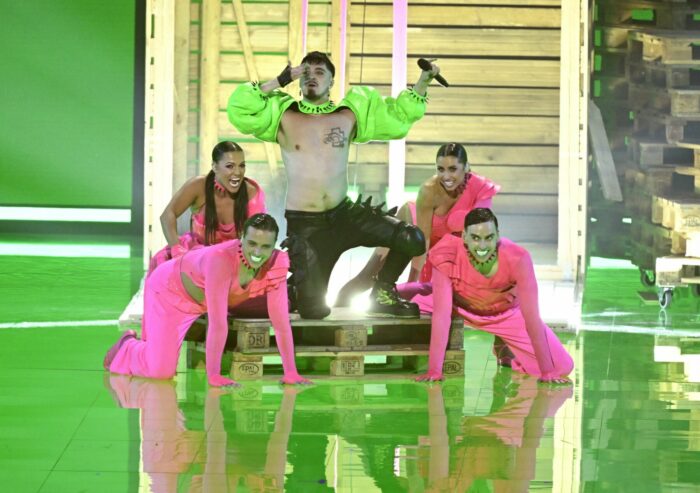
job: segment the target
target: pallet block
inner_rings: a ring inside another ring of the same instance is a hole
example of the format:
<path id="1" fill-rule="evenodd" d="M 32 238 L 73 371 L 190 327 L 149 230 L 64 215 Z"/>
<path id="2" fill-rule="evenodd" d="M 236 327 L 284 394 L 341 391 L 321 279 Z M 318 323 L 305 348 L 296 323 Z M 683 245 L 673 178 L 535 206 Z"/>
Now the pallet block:
<path id="1" fill-rule="evenodd" d="M 656 258 L 656 284 L 660 287 L 686 287 L 692 284 L 700 284 L 700 258 L 696 257 L 678 256 L 668 256 Z"/>
<path id="2" fill-rule="evenodd" d="M 700 73 L 697 66 L 693 65 L 668 65 L 653 61 L 636 60 L 632 61 L 626 57 L 626 66 L 625 71 L 628 81 L 632 84 L 641 86 L 652 87 L 659 89 L 700 89 Z"/>
<path id="3" fill-rule="evenodd" d="M 695 64 L 700 65 L 700 49 L 698 31 L 650 30 L 644 31 L 630 31 L 628 37 L 628 53 L 632 62 L 640 60 L 649 61 L 658 61 L 665 64 Z"/>
<path id="4" fill-rule="evenodd" d="M 634 137 L 629 139 L 628 148 L 631 160 L 638 164 L 643 169 L 651 167 L 666 166 L 692 166 L 694 159 L 694 155 L 692 149 L 683 148 L 676 145 L 661 141 L 638 138 Z"/>

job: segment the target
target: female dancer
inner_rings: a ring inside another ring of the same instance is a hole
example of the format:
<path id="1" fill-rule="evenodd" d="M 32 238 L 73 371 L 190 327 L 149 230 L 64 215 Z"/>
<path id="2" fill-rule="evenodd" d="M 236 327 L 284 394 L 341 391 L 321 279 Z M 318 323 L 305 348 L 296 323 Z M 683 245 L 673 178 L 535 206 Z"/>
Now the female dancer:
<path id="1" fill-rule="evenodd" d="M 175 194 L 161 215 L 160 220 L 168 245 L 153 256 L 149 268 L 149 274 L 159 265 L 172 258 L 176 258 L 197 245 L 210 245 L 239 238 L 245 220 L 255 214 L 265 212 L 265 195 L 260 185 L 251 179 L 245 177 L 245 158 L 243 150 L 238 144 L 230 141 L 223 141 L 216 145 L 212 152 L 212 169 L 207 175 L 197 176 L 187 181 Z M 177 220 L 189 207 L 192 211 L 191 231 L 179 237 L 177 233 Z"/>
<path id="2" fill-rule="evenodd" d="M 206 336 L 206 370 L 210 386 L 236 386 L 236 382 L 221 375 L 221 361 L 228 333 L 228 307 L 244 309 L 266 296 L 266 310 L 256 316 L 270 317 L 282 360 L 284 372 L 282 384 L 311 383 L 299 375 L 295 366 L 293 341 L 288 311 L 287 285 L 286 281 L 289 264 L 288 254 L 274 248 L 279 229 L 274 218 L 266 214 L 256 214 L 247 220 L 243 228 L 244 234 L 241 240 L 232 240 L 205 248 L 196 248 L 174 260 L 162 264 L 146 279 L 144 299 L 145 308 L 142 322 L 143 330 L 148 332 L 148 340 L 138 340 L 134 331 L 127 331 L 107 353 L 104 360 L 104 368 L 114 373 L 165 379 L 174 376 L 181 344 L 192 323 L 204 313 L 208 313 L 208 326 Z"/>
<path id="3" fill-rule="evenodd" d="M 470 171 L 466 150 L 458 143 L 443 144 L 438 150 L 436 157 L 436 174 L 421 185 L 416 202 L 408 202 L 402 206 L 397 215 L 399 219 L 418 226 L 426 238 L 426 252 L 447 234 L 460 234 L 463 228 L 464 216 L 475 207 L 491 207 L 492 199 L 501 187 L 484 177 Z M 349 306 L 354 296 L 370 288 L 387 255 L 388 248 L 377 248 L 363 270 L 343 287 L 338 295 L 336 306 Z M 412 259 L 409 281 L 429 282 L 431 268 L 424 255 Z"/>

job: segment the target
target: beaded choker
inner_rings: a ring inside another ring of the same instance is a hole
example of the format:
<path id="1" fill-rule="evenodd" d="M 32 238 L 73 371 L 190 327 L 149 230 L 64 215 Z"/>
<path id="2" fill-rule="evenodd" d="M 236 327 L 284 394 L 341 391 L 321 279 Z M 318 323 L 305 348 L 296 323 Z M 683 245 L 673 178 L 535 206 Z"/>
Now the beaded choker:
<path id="1" fill-rule="evenodd" d="M 298 102 L 298 107 L 301 112 L 307 114 L 325 114 L 333 112 L 336 108 L 335 103 L 330 100 L 322 104 L 318 105 L 314 105 L 302 100 Z"/>
<path id="2" fill-rule="evenodd" d="M 470 173 L 466 173 L 462 183 L 454 190 L 458 194 L 456 195 L 460 195 L 463 193 L 466 188 L 469 179 Z"/>
<path id="3" fill-rule="evenodd" d="M 484 275 L 488 274 L 497 259 L 498 247 L 492 253 L 485 261 L 481 262 L 477 260 L 469 249 L 464 245 L 471 263 L 477 271 Z"/>
<path id="4" fill-rule="evenodd" d="M 237 192 L 232 192 L 228 191 L 215 177 L 214 182 L 214 188 L 216 191 L 224 193 L 228 195 L 232 198 L 234 198 L 237 196 Z M 242 185 L 246 184 L 245 183 L 245 179 L 242 180 Z"/>
<path id="5" fill-rule="evenodd" d="M 242 264 L 244 266 L 249 270 L 257 271 L 257 269 L 253 267 L 243 253 L 242 248 L 242 244 L 239 244 L 238 252 L 238 256 L 240 261 Z"/>

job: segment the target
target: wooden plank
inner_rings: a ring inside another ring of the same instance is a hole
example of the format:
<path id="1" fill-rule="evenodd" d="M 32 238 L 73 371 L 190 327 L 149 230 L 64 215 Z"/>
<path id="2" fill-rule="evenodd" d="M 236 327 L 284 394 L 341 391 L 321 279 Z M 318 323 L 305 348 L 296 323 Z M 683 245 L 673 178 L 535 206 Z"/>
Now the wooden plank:
<path id="1" fill-rule="evenodd" d="M 489 87 L 506 86 L 559 88 L 559 68 L 560 64 L 558 60 L 520 60 L 453 58 L 439 59 L 441 70 L 452 86 L 461 85 L 484 86 Z M 351 84 L 363 84 L 367 85 L 384 84 L 391 84 L 391 60 L 390 56 L 382 57 L 373 57 L 351 56 L 349 60 L 349 77 Z M 408 65 L 407 82 L 412 83 L 417 80 L 420 70 L 413 59 L 409 59 Z M 432 96 L 433 86 L 429 90 Z"/>
<path id="2" fill-rule="evenodd" d="M 589 131 L 591 139 L 590 143 L 603 193 L 606 200 L 618 202 L 622 202 L 622 194 L 615 165 L 603 122 L 602 116 L 599 109 L 591 99 L 589 102 Z"/>
<path id="3" fill-rule="evenodd" d="M 461 142 L 466 145 L 471 142 L 482 143 L 539 144 L 554 144 L 558 143 L 559 122 L 557 118 L 541 117 L 528 117 L 476 116 L 445 116 L 427 115 L 415 124 L 408 135 L 410 139 L 434 142 L 443 141 L 450 141 Z"/>
<path id="4" fill-rule="evenodd" d="M 408 27 L 417 26 L 505 27 L 519 27 L 560 28 L 560 10 L 558 5 L 547 8 L 533 8 L 529 6 L 516 7 L 512 6 L 481 6 L 477 7 L 466 5 L 421 5 L 417 4 L 408 6 Z M 365 25 L 386 25 L 391 23 L 392 13 L 392 4 L 358 4 L 354 3 L 351 8 L 353 17 L 359 20 L 363 20 Z"/>
<path id="5" fill-rule="evenodd" d="M 251 44 L 255 47 L 255 51 L 262 52 L 272 52 L 287 53 L 288 45 L 287 34 L 288 26 L 264 25 L 251 25 L 248 29 Z M 307 33 L 307 50 L 317 50 L 327 52 L 329 47 L 328 28 L 324 26 L 309 25 Z M 236 25 L 223 25 L 221 29 L 221 49 L 227 51 L 243 51 L 242 43 Z"/>
<path id="6" fill-rule="evenodd" d="M 246 2 L 243 4 L 244 14 L 248 22 L 278 24 L 283 24 L 288 22 L 289 16 L 289 5 L 285 2 Z M 320 23 L 327 22 L 330 17 L 330 3 L 319 3 L 311 2 L 308 6 L 308 22 L 313 23 Z M 231 23 L 236 21 L 235 15 L 227 3 L 222 5 L 221 18 L 222 22 Z M 198 8 L 199 3 L 192 3 L 190 8 L 192 21 L 196 22 L 200 20 Z"/>
<path id="7" fill-rule="evenodd" d="M 469 29 L 457 28 L 446 30 L 438 28 L 414 28 L 408 27 L 408 53 L 418 55 L 430 53 L 438 57 L 445 55 L 476 56 L 504 56 L 559 57 L 560 32 L 556 30 L 514 29 Z M 389 54 L 392 50 L 391 37 L 392 27 L 374 27 L 352 26 L 349 31 L 349 49 L 351 54 Z"/>
<path id="8" fill-rule="evenodd" d="M 205 174 L 210 170 L 212 165 L 210 156 L 213 148 L 217 143 L 218 133 L 217 119 L 218 115 L 219 51 L 221 0 L 213 0 L 202 5 L 202 51 L 200 73 L 200 100 L 199 123 L 199 174 Z"/>

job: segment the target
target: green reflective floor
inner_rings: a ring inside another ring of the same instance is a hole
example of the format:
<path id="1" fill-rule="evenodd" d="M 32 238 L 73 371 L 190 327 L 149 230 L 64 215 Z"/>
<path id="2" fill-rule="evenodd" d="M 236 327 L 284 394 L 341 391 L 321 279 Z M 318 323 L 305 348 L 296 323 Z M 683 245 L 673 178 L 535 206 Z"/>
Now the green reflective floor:
<path id="1" fill-rule="evenodd" d="M 697 299 L 680 296 L 661 318 L 658 307 L 640 301 L 637 271 L 621 269 L 590 270 L 585 293 L 583 322 L 596 330 L 560 336 L 575 359 L 574 388 L 554 390 L 538 387 L 534 379 L 498 369 L 490 352 L 492 337 L 476 332 L 465 333 L 466 376 L 433 386 L 416 384 L 403 375 L 383 374 L 350 381 L 316 377 L 317 385 L 305 389 L 281 388 L 273 378 L 230 391 L 208 390 L 202 370 L 180 373 L 174 381 L 163 382 L 106 375 L 100 367 L 105 352 L 118 336 L 114 321 L 137 288 L 140 277 L 139 262 L 126 257 L 103 258 L 0 256 L 0 492 L 314 492 L 333 491 L 486 492 L 549 491 L 553 492 L 700 491 L 700 344 Z M 637 327 L 650 333 L 612 332 L 608 329 L 631 330 Z"/>

